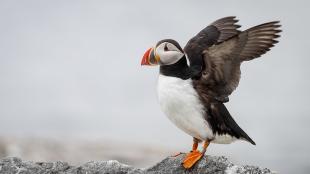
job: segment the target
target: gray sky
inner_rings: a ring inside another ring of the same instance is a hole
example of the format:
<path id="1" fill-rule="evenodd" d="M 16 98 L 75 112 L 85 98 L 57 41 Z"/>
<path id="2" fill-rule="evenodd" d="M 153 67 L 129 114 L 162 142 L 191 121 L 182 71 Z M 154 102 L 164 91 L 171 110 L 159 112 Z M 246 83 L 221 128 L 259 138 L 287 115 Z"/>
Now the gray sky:
<path id="1" fill-rule="evenodd" d="M 309 62 L 308 52 L 310 39 L 308 32 L 310 28 L 309 19 L 309 1 L 245 1 L 204 1 L 166 1 L 162 0 L 152 1 L 83 1 L 66 0 L 47 1 L 31 0 L 26 1 L 0 0 L 0 135 L 24 136 L 48 136 L 52 137 L 67 136 L 90 138 L 110 138 L 147 144 L 158 144 L 164 146 L 177 148 L 187 152 L 191 146 L 191 137 L 177 129 L 160 111 L 156 94 L 158 67 L 147 68 L 140 66 L 140 60 L 145 50 L 161 39 L 172 38 L 184 46 L 188 40 L 208 24 L 219 18 L 234 15 L 239 18 L 242 29 L 273 20 L 281 20 L 283 32 L 279 43 L 269 52 L 261 58 L 243 64 L 240 85 L 230 98 L 230 102 L 226 105 L 237 122 L 256 141 L 257 147 L 241 142 L 228 145 L 211 145 L 208 154 L 225 155 L 240 163 L 255 164 L 271 168 L 282 173 L 289 173 L 298 169 L 299 174 L 309 170 L 309 133 L 310 110 L 308 98 L 310 97 Z"/>

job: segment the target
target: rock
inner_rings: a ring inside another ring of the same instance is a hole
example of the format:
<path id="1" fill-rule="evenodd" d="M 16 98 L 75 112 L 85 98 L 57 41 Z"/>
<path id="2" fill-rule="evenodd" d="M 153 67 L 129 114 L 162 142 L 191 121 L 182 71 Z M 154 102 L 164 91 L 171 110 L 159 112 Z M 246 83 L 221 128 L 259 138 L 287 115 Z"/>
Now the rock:
<path id="1" fill-rule="evenodd" d="M 198 173 L 215 174 L 260 174 L 266 174 L 273 173 L 268 169 L 262 169 L 258 167 L 254 166 L 239 166 L 235 165 L 228 161 L 228 159 L 224 157 L 204 156 L 192 169 L 186 170 L 182 167 L 181 162 L 184 157 L 184 153 L 176 157 L 168 157 L 155 165 L 149 168 L 143 169 L 134 168 L 134 167 L 119 163 L 118 161 L 113 160 L 105 161 L 89 162 L 84 164 L 80 166 L 72 166 L 65 162 L 25 162 L 18 158 L 12 157 L 4 158 L 0 160 L 0 174 L 148 174 L 181 173 L 194 174 Z"/>
<path id="2" fill-rule="evenodd" d="M 272 172 L 268 169 L 262 169 L 258 167 L 254 166 L 239 166 L 232 164 L 226 157 L 220 156 L 222 157 L 209 156 L 205 155 L 194 167 L 188 170 L 184 169 L 181 164 L 185 154 L 183 154 L 176 157 L 169 157 L 165 159 L 157 164 L 145 170 L 147 174 L 148 173 L 186 173 L 190 174 L 191 173 L 195 174 L 199 173 L 210 174 L 225 174 L 223 173 L 232 174 L 271 174 Z"/>

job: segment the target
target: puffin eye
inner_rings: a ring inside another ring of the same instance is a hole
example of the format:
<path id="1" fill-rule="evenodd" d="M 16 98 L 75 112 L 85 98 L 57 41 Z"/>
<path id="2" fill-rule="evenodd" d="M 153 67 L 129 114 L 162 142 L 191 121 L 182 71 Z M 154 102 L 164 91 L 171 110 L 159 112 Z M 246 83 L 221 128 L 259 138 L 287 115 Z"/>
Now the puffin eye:
<path id="1" fill-rule="evenodd" d="M 164 51 L 169 51 L 168 46 L 167 48 L 167 44 L 165 44 L 164 49 Z"/>

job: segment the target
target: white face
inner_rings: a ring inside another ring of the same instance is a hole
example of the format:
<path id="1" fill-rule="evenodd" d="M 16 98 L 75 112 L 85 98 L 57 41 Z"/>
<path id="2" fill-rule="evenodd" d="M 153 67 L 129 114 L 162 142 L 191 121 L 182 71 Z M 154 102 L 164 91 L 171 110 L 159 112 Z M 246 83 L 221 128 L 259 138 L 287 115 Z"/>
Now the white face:
<path id="1" fill-rule="evenodd" d="M 156 56 L 158 56 L 160 60 L 159 64 L 162 65 L 170 65 L 175 63 L 179 61 L 184 55 L 181 50 L 179 50 L 176 46 L 171 43 L 167 42 L 163 42 L 155 48 L 155 52 Z"/>

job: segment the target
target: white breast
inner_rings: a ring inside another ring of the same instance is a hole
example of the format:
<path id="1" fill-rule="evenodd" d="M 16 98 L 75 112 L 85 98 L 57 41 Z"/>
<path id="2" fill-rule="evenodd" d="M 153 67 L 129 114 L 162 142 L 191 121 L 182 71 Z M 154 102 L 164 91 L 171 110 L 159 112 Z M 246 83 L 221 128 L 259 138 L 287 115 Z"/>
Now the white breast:
<path id="1" fill-rule="evenodd" d="M 197 93 L 193 88 L 191 79 L 183 80 L 179 78 L 161 75 L 159 75 L 158 84 L 158 92 L 159 102 L 161 107 L 163 111 L 170 120 L 179 128 L 188 134 L 201 140 L 213 139 L 213 134 L 212 130 L 207 122 L 204 118 L 205 111 L 203 106 L 200 101 Z"/>

